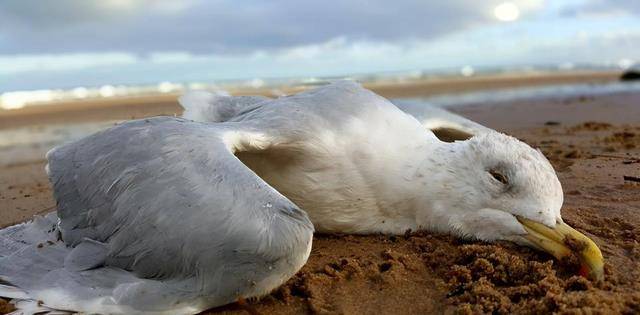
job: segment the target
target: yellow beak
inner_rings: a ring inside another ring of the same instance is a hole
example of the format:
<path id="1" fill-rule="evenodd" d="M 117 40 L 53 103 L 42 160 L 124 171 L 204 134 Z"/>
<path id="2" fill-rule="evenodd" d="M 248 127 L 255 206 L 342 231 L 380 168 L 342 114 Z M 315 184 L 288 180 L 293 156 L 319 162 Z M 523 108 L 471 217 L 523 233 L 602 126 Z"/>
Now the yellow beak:
<path id="1" fill-rule="evenodd" d="M 549 253 L 559 260 L 568 257 L 573 253 L 577 254 L 581 262 L 581 274 L 593 280 L 602 280 L 604 276 L 603 266 L 604 262 L 601 251 L 593 241 L 584 235 L 563 222 L 558 222 L 554 228 L 550 228 L 540 223 L 524 218 L 517 216 L 517 220 L 523 225 L 528 234 L 523 237 L 528 240 L 540 249 Z"/>

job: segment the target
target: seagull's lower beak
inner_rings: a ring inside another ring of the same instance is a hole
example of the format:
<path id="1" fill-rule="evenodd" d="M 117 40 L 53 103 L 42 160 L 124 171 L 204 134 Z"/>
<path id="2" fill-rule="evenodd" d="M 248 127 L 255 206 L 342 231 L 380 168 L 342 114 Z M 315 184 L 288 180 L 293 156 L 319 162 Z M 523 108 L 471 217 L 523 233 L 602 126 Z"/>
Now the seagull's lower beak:
<path id="1" fill-rule="evenodd" d="M 563 222 L 558 222 L 554 228 L 550 228 L 540 223 L 524 218 L 517 216 L 517 220 L 523 225 L 528 234 L 523 237 L 541 249 L 549 253 L 560 260 L 571 255 L 573 253 L 577 254 L 581 262 L 581 274 L 588 277 L 593 280 L 600 280 L 604 278 L 603 266 L 604 264 L 603 257 L 600 250 L 592 240 Z"/>

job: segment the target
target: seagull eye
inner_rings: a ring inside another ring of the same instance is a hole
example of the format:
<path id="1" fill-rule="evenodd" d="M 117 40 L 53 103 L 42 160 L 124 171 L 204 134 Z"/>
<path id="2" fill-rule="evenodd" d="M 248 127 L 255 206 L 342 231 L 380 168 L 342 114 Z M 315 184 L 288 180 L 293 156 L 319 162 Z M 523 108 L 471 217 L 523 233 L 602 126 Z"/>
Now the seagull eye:
<path id="1" fill-rule="evenodd" d="M 508 182 L 506 176 L 495 170 L 490 170 L 488 171 L 494 179 L 506 185 Z"/>

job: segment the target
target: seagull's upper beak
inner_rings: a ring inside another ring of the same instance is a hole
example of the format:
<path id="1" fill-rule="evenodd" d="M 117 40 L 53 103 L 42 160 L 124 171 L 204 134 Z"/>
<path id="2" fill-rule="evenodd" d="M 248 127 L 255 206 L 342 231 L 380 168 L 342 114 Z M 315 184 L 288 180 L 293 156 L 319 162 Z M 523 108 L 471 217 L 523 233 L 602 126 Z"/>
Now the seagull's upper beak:
<path id="1" fill-rule="evenodd" d="M 604 262 L 601 251 L 593 241 L 584 235 L 563 222 L 558 222 L 554 228 L 550 228 L 540 223 L 521 217 L 517 216 L 517 219 L 523 226 L 528 233 L 524 238 L 531 242 L 537 247 L 551 254 L 559 260 L 569 256 L 573 253 L 577 254 L 581 262 L 581 274 L 588 277 L 593 280 L 601 280 L 604 276 L 603 268 Z"/>

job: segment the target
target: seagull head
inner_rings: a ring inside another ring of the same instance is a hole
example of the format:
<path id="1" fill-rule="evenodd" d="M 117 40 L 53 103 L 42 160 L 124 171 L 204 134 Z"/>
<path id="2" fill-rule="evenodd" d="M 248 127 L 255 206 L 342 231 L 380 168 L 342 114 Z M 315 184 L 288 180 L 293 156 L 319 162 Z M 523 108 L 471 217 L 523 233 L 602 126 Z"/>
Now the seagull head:
<path id="1" fill-rule="evenodd" d="M 563 203 L 563 193 L 561 184 L 552 166 L 541 152 L 514 138 L 497 132 L 491 132 L 471 137 L 467 140 L 448 143 L 443 142 L 441 155 L 447 160 L 439 165 L 442 185 L 434 185 L 436 199 L 441 218 L 446 218 L 445 226 L 459 236 L 487 241 L 505 240 L 532 247 L 545 251 L 560 259 L 576 254 L 582 262 L 581 273 L 594 279 L 600 279 L 603 275 L 603 260 L 601 252 L 592 240 L 563 222 L 561 215 L 561 207 Z"/>

